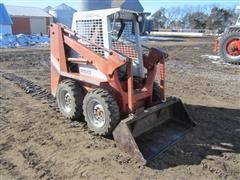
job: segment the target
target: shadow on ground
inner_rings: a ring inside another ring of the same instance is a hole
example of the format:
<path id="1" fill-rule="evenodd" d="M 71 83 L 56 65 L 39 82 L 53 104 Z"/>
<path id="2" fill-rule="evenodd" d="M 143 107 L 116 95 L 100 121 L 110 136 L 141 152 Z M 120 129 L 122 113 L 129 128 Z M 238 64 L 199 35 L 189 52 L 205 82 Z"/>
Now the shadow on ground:
<path id="1" fill-rule="evenodd" d="M 208 159 L 209 155 L 223 157 L 224 153 L 240 153 L 240 109 L 231 109 L 211 107 L 200 106 L 192 105 L 186 105 L 189 114 L 197 124 L 197 127 L 191 132 L 182 140 L 180 141 L 174 146 L 167 150 L 167 151 L 148 163 L 148 167 L 161 170 L 182 165 L 197 165 L 201 163 L 203 159 Z"/>

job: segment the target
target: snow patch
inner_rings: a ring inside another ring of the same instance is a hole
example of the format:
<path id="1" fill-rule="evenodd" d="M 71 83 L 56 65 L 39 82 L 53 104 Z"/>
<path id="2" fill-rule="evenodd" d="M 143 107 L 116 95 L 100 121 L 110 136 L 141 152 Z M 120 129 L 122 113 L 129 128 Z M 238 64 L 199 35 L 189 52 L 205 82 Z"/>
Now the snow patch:
<path id="1" fill-rule="evenodd" d="M 141 36 L 141 40 L 144 41 L 184 41 L 184 39 L 171 37 L 164 37 L 150 36 Z"/>
<path id="2" fill-rule="evenodd" d="M 208 58 L 207 59 L 211 60 L 212 63 L 216 64 L 220 64 L 223 65 L 221 64 L 228 65 L 232 65 L 228 63 L 227 63 L 223 60 L 219 57 L 221 56 L 211 55 L 205 54 L 207 55 L 203 55 L 200 57 L 204 58 Z"/>
<path id="3" fill-rule="evenodd" d="M 204 55 L 200 56 L 203 58 L 207 58 L 215 61 L 219 61 L 220 60 L 220 56 L 212 55 Z"/>

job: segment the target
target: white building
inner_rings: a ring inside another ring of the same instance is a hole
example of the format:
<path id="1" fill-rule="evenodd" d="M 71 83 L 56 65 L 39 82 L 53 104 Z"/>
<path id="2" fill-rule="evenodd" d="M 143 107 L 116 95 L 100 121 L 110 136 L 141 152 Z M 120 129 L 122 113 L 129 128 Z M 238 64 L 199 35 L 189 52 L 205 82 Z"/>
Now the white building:
<path id="1" fill-rule="evenodd" d="M 21 34 L 19 33 L 28 34 L 48 34 L 48 31 L 50 23 L 53 22 L 53 17 L 47 13 L 42 9 L 37 7 L 14 6 L 13 6 L 6 6 L 7 11 L 13 22 L 12 27 L 13 34 Z"/>

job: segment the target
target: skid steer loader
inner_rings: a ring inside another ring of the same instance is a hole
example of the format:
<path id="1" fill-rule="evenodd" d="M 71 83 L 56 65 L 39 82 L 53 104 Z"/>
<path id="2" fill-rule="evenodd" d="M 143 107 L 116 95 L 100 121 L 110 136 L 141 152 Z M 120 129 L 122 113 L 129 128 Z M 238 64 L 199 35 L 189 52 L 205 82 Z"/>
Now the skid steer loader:
<path id="1" fill-rule="evenodd" d="M 116 8 L 111 9 L 91 11 L 87 12 L 79 12 L 74 14 L 73 22 L 73 26 L 71 30 L 60 24 L 51 24 L 50 28 L 51 44 L 51 92 L 56 97 L 58 104 L 60 110 L 64 116 L 70 119 L 80 119 L 83 114 L 89 128 L 97 134 L 105 136 L 112 135 L 117 144 L 120 148 L 134 156 L 138 160 L 145 163 L 164 151 L 172 144 L 182 137 L 196 125 L 189 117 L 180 99 L 176 98 L 165 98 L 164 86 L 165 74 L 165 59 L 168 55 L 159 49 L 153 48 L 148 49 L 142 46 L 140 36 L 140 28 L 139 24 L 143 22 L 147 14 Z"/>

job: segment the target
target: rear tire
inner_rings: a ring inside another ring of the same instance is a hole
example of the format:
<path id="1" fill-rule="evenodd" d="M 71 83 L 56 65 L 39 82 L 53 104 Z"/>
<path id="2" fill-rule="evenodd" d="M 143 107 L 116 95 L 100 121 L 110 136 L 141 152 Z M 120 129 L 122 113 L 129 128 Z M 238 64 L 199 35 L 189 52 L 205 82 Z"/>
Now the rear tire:
<path id="1" fill-rule="evenodd" d="M 63 116 L 69 119 L 74 120 L 78 119 L 82 117 L 82 104 L 84 96 L 84 92 L 81 86 L 76 82 L 72 80 L 68 79 L 64 80 L 63 80 L 58 87 L 56 95 L 57 102 L 61 113 L 63 114 Z"/>
<path id="2" fill-rule="evenodd" d="M 103 89 L 98 88 L 88 93 L 85 97 L 83 103 L 83 113 L 85 117 L 85 121 L 86 121 L 89 128 L 97 134 L 100 135 L 106 136 L 111 135 L 113 130 L 114 130 L 118 123 L 120 119 L 120 117 L 119 108 L 117 103 L 111 94 L 107 91 Z"/>
<path id="3" fill-rule="evenodd" d="M 227 51 L 227 46 L 230 41 L 237 38 L 238 39 L 240 39 L 240 32 L 238 31 L 232 31 L 234 32 L 230 32 L 226 34 L 220 39 L 219 44 L 219 55 L 225 62 L 230 63 L 234 63 L 239 64 L 240 62 L 240 55 L 238 56 L 234 56 L 230 55 Z"/>
<path id="4" fill-rule="evenodd" d="M 240 28 L 235 26 L 234 27 L 230 27 L 228 31 L 231 32 L 240 32 Z"/>

